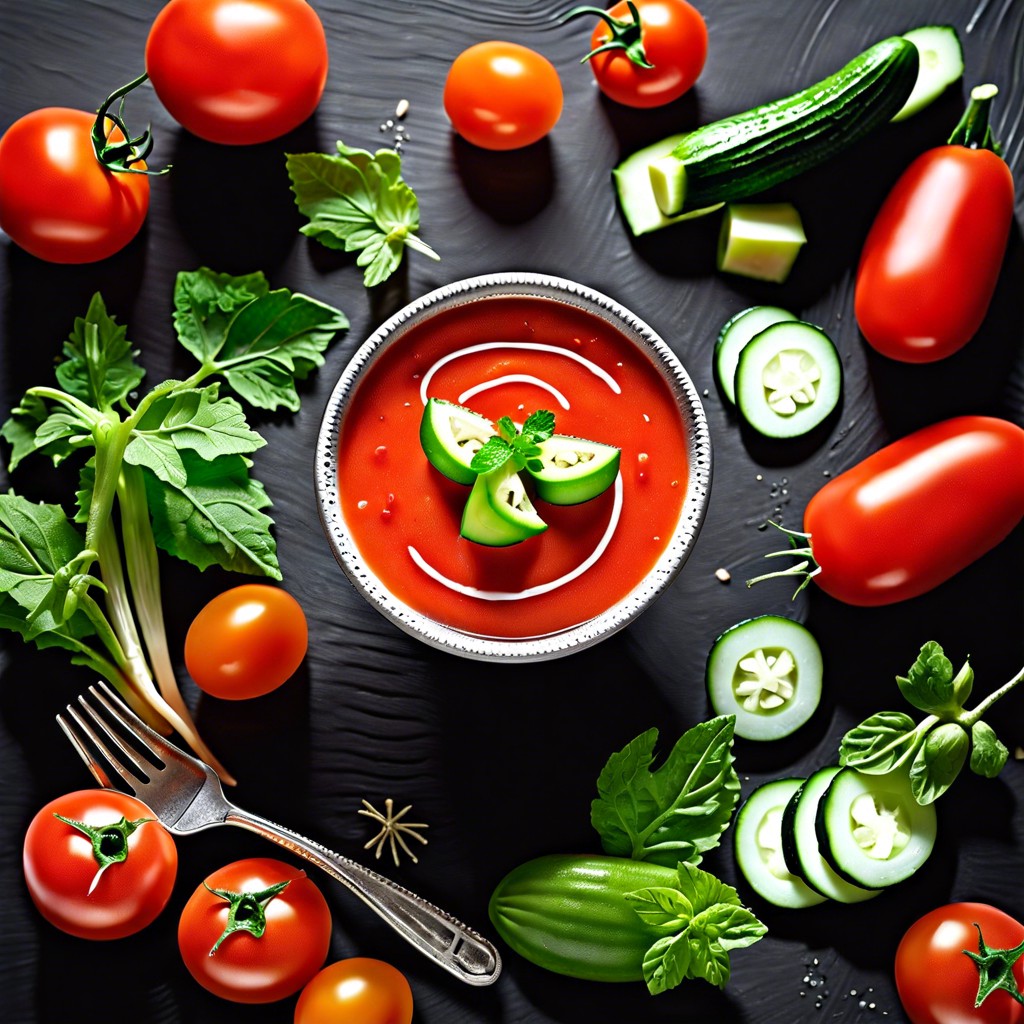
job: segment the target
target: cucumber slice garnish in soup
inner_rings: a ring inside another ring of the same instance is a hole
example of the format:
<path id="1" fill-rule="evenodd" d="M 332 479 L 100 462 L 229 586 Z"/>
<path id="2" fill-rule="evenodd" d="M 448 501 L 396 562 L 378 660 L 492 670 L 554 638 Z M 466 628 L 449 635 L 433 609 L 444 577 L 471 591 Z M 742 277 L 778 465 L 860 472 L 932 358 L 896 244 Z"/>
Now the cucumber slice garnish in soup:
<path id="1" fill-rule="evenodd" d="M 420 439 L 422 448 L 431 465 L 449 479 L 464 485 L 472 485 L 478 475 L 469 468 L 474 455 L 495 432 L 494 425 L 487 418 L 456 404 L 441 399 L 431 398 L 426 402 L 420 427 Z"/>
<path id="2" fill-rule="evenodd" d="M 463 513 L 460 533 L 462 537 L 479 544 L 495 547 L 509 546 L 523 541 L 547 529 L 547 524 L 543 522 L 530 500 L 522 481 L 512 465 L 507 464 L 496 470 L 476 477 Z"/>
<path id="3" fill-rule="evenodd" d="M 821 423 L 837 406 L 841 392 L 842 370 L 838 354 L 830 338 L 819 328 L 801 321 L 778 323 L 768 327 L 755 336 L 740 352 L 735 377 L 736 405 L 743 419 L 757 432 L 769 438 L 790 438 L 805 434 Z"/>
<path id="4" fill-rule="evenodd" d="M 721 391 L 730 404 L 735 405 L 735 373 L 741 351 L 754 336 L 773 324 L 785 321 L 797 321 L 796 315 L 778 306 L 760 305 L 747 308 L 731 317 L 721 328 L 714 351 L 714 372 Z"/>
<path id="5" fill-rule="evenodd" d="M 734 625 L 719 636 L 712 647 L 707 660 L 706 681 L 710 702 L 715 713 L 736 715 L 735 735 L 748 739 L 762 741 L 779 739 L 792 733 L 809 719 L 820 702 L 823 666 L 820 647 L 808 628 L 794 621 L 777 615 L 764 615 Z"/>
<path id="6" fill-rule="evenodd" d="M 543 501 L 557 505 L 577 505 L 593 499 L 609 488 L 618 474 L 621 450 L 612 446 L 564 435 L 556 435 L 538 445 L 541 453 L 527 463 L 527 469 L 535 483 L 536 496 Z M 536 468 L 536 461 L 540 461 L 540 468 Z"/>
<path id="7" fill-rule="evenodd" d="M 805 781 L 796 777 L 770 781 L 752 792 L 737 814 L 734 833 L 734 847 L 737 864 L 752 889 L 760 896 L 773 905 L 786 908 L 799 908 L 812 906 L 824 902 L 825 896 L 809 887 L 804 881 L 789 870 L 782 852 L 782 817 L 786 806 Z"/>

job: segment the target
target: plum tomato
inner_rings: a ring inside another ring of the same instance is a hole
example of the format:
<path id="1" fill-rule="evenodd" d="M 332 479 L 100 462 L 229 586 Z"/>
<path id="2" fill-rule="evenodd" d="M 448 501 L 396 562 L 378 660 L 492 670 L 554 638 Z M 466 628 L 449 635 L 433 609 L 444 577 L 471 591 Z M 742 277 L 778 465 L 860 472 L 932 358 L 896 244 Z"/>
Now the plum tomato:
<path id="1" fill-rule="evenodd" d="M 547 135 L 559 119 L 563 103 L 563 93 L 557 70 L 544 56 L 522 45 L 499 41 L 487 41 L 471 46 L 456 57 L 449 70 L 443 92 L 444 108 L 456 132 L 472 144 L 490 150 L 511 150 L 532 144 Z"/>
<path id="2" fill-rule="evenodd" d="M 902 938 L 895 956 L 895 978 L 899 996 L 911 1024 L 1019 1024 L 1024 1018 L 1024 1005 L 1006 990 L 995 988 L 976 1007 L 982 976 L 991 975 L 994 979 L 1000 972 L 1001 964 L 1008 961 L 1012 966 L 1012 977 L 1006 980 L 1020 992 L 1024 986 L 1024 960 L 1019 948 L 1024 942 L 1024 926 L 1008 914 L 988 904 L 965 902 L 951 904 L 934 909 L 913 923 Z M 982 956 L 986 954 L 979 946 L 979 930 L 989 956 L 997 957 L 984 972 L 966 951 Z"/>
<path id="3" fill-rule="evenodd" d="M 150 924 L 165 907 L 172 892 L 177 870 L 177 852 L 173 839 L 145 805 L 130 796 L 108 789 L 74 791 L 50 801 L 34 816 L 26 832 L 23 850 L 24 876 L 33 901 L 45 919 L 63 931 L 80 938 L 110 940 L 134 934 Z"/>
<path id="4" fill-rule="evenodd" d="M 305 986 L 295 1007 L 294 1024 L 411 1024 L 413 1012 L 413 997 L 408 981 L 402 973 L 388 963 L 374 959 L 357 957 L 336 962 L 323 969 Z"/>
<path id="5" fill-rule="evenodd" d="M 322 97 L 328 69 L 328 52 L 324 28 L 315 10 L 304 0 L 171 0 L 160 10 L 150 30 L 145 51 L 146 70 L 160 101 L 175 120 L 193 134 L 211 142 L 235 145 L 254 144 L 276 139 L 310 118 Z"/>
<path id="6" fill-rule="evenodd" d="M 188 630 L 184 647 L 185 664 L 192 678 L 205 693 L 224 699 L 245 699 L 270 693 L 293 675 L 305 656 L 308 644 L 307 622 L 301 606 L 290 594 L 279 588 L 263 584 L 245 584 L 220 593 L 199 611 Z"/>
<path id="7" fill-rule="evenodd" d="M 250 858 L 232 863 L 210 874 L 187 901 L 179 921 L 178 942 L 183 962 L 197 982 L 213 994 L 230 1001 L 249 1004 L 274 1002 L 300 991 L 320 969 L 328 953 L 332 928 L 331 914 L 324 896 L 302 869 L 271 858 Z"/>
<path id="8" fill-rule="evenodd" d="M 81 264 L 106 259 L 127 245 L 138 233 L 148 212 L 150 189 L 147 174 L 112 171 L 98 160 L 91 135 L 97 114 L 73 109 L 53 107 L 27 113 L 8 128 L 0 141 L 0 226 L 17 245 L 35 257 L 54 263 Z M 121 131 L 107 121 L 111 141 L 125 141 Z"/>

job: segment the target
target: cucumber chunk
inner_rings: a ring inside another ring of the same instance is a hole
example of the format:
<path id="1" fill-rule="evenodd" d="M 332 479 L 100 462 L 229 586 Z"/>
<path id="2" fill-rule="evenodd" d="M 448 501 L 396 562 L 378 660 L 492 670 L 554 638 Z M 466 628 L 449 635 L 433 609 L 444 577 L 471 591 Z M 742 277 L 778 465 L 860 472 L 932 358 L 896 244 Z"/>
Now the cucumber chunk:
<path id="1" fill-rule="evenodd" d="M 539 444 L 541 468 L 536 469 L 528 465 L 527 469 L 535 483 L 536 497 L 554 505 L 577 505 L 593 499 L 610 487 L 619 472 L 620 449 L 600 443 L 557 434 Z"/>
<path id="2" fill-rule="evenodd" d="M 905 120 L 933 102 L 951 85 L 962 77 L 964 69 L 963 51 L 957 31 L 952 25 L 932 25 L 917 28 L 904 33 L 902 37 L 914 44 L 918 51 L 919 59 L 918 76 L 910 95 L 903 106 L 892 118 L 893 123 Z"/>
<path id="3" fill-rule="evenodd" d="M 809 719 L 820 702 L 823 670 L 821 650 L 815 638 L 805 626 L 790 619 L 775 615 L 764 615 L 735 624 L 717 638 L 709 654 L 706 667 L 706 683 L 711 705 L 717 715 L 731 714 L 736 716 L 734 731 L 737 736 L 758 741 L 774 740 L 789 735 Z"/>
<path id="4" fill-rule="evenodd" d="M 485 546 L 502 547 L 519 543 L 547 529 L 547 524 L 543 522 L 527 495 L 522 481 L 515 469 L 504 466 L 496 470 L 477 476 L 464 509 L 460 532 L 462 537 Z"/>
<path id="5" fill-rule="evenodd" d="M 441 399 L 431 398 L 426 403 L 420 426 L 420 441 L 424 452 L 433 467 L 450 479 L 461 484 L 472 485 L 478 477 L 469 467 L 474 455 L 496 431 L 491 421 L 469 409 Z"/>
<path id="6" fill-rule="evenodd" d="M 843 768 L 832 779 L 818 807 L 816 822 L 819 846 L 835 871 L 851 883 L 866 888 L 881 889 L 906 879 L 919 870 L 932 852 L 936 835 L 936 813 L 933 805 L 919 805 L 913 795 L 908 772 L 900 769 L 881 775 L 869 775 L 852 768 Z"/>
<path id="7" fill-rule="evenodd" d="M 794 909 L 812 906 L 824 902 L 825 896 L 809 887 L 802 879 L 790 872 L 782 852 L 782 821 L 784 809 L 805 781 L 796 777 L 767 782 L 751 793 L 737 814 L 734 833 L 734 848 L 737 864 L 750 886 L 758 895 L 775 906 Z"/>
<path id="8" fill-rule="evenodd" d="M 795 315 L 778 306 L 762 305 L 747 308 L 731 317 L 722 327 L 716 343 L 714 355 L 714 371 L 719 386 L 724 396 L 731 405 L 735 405 L 735 373 L 741 350 L 758 333 L 774 323 L 798 320 Z"/>
<path id="9" fill-rule="evenodd" d="M 847 904 L 861 902 L 878 895 L 881 890 L 857 886 L 837 874 L 824 857 L 819 845 L 816 824 L 819 804 L 834 777 L 843 770 L 838 764 L 820 769 L 811 775 L 790 800 L 783 813 L 782 826 L 782 850 L 788 869 L 825 897 Z"/>
<path id="10" fill-rule="evenodd" d="M 628 156 L 611 172 L 622 212 L 633 235 L 638 236 L 684 221 L 706 215 L 721 208 L 721 203 L 669 217 L 663 214 L 655 199 L 650 177 L 649 166 L 654 160 L 669 155 L 684 136 L 680 134 L 663 139 Z"/>
<path id="11" fill-rule="evenodd" d="M 839 356 L 829 337 L 821 329 L 802 321 L 777 323 L 760 332 L 740 352 L 735 377 L 736 405 L 743 418 L 754 430 L 769 438 L 790 438 L 805 434 L 821 423 L 835 408 L 840 397 L 842 372 Z"/>
<path id="12" fill-rule="evenodd" d="M 721 271 L 780 284 L 786 280 L 796 259 L 807 240 L 799 213 L 791 203 L 764 203 L 760 204 L 727 204 L 720 231 L 717 254 L 717 267 Z"/>

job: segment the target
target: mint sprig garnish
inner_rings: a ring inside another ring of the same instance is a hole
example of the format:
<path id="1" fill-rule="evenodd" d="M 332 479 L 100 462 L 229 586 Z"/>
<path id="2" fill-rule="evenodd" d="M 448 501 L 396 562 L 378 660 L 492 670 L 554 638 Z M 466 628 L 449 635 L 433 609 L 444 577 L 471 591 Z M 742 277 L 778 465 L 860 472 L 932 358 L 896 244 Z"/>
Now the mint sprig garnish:
<path id="1" fill-rule="evenodd" d="M 517 472 L 529 468 L 535 471 L 541 468 L 539 457 L 541 453 L 539 445 L 553 436 L 555 423 L 554 414 L 547 410 L 540 410 L 531 414 L 525 421 L 521 430 L 517 429 L 511 418 L 507 416 L 501 417 L 496 424 L 499 434 L 492 436 L 475 454 L 470 464 L 470 469 L 480 475 L 499 469 L 511 460 Z"/>

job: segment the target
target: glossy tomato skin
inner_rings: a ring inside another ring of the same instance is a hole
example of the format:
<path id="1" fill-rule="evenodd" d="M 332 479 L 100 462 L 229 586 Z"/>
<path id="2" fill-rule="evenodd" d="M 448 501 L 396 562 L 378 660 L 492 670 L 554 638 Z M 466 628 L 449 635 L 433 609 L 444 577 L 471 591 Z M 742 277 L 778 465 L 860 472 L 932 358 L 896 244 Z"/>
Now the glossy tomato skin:
<path id="1" fill-rule="evenodd" d="M 145 49 L 146 70 L 160 101 L 175 120 L 196 136 L 219 144 L 244 145 L 266 142 L 285 134 L 304 122 L 316 109 L 324 89 L 328 68 L 328 50 L 323 26 L 314 9 L 304 0 L 170 0 L 157 16 L 151 28 Z"/>
<path id="2" fill-rule="evenodd" d="M 97 874 L 98 866 L 90 839 L 77 829 L 53 816 L 57 814 L 96 828 L 116 824 L 123 817 L 131 821 L 154 818 L 152 812 L 140 801 L 110 789 L 76 791 L 57 798 L 43 807 L 31 821 L 24 840 L 23 864 L 27 887 L 36 906 L 47 921 L 68 934 L 87 939 L 110 940 L 132 935 L 149 925 L 165 907 L 173 890 L 177 868 L 177 852 L 173 839 L 158 821 L 150 820 L 138 826 L 128 838 L 128 857 L 105 868 L 92 892 L 88 892 Z"/>
<path id="3" fill-rule="evenodd" d="M 221 593 L 200 610 L 187 632 L 184 650 L 186 667 L 196 684 L 206 693 L 224 699 L 245 699 L 263 695 L 277 688 L 293 675 L 305 656 L 308 644 L 308 626 L 302 608 L 292 596 L 282 589 L 262 584 L 244 584 Z"/>
<path id="4" fill-rule="evenodd" d="M 199 984 L 217 996 L 230 1001 L 249 1004 L 274 1002 L 298 992 L 321 968 L 329 950 L 332 922 L 329 908 L 321 892 L 302 869 L 271 858 L 252 858 L 232 863 L 210 874 L 187 901 L 179 921 L 178 942 L 184 964 Z M 265 904 L 266 928 L 260 938 L 242 929 L 227 936 L 213 955 L 209 954 L 223 933 L 228 922 L 229 902 L 205 887 L 235 892 L 260 892 L 284 880 L 290 884 Z"/>
<path id="5" fill-rule="evenodd" d="M 949 145 L 926 151 L 907 168 L 887 197 L 868 234 L 858 268 L 855 295 L 855 313 L 864 338 L 883 355 L 902 362 L 921 363 L 943 359 L 960 349 L 974 336 L 984 319 L 997 283 L 1013 219 L 1014 183 L 1006 162 L 990 150 Z"/>
<path id="6" fill-rule="evenodd" d="M 370 958 L 350 958 L 332 964 L 320 971 L 303 989 L 295 1009 L 294 1024 L 411 1024 L 413 1012 L 413 998 L 410 986 L 404 975 L 388 963 Z"/>
<path id="7" fill-rule="evenodd" d="M 445 110 L 456 132 L 472 144 L 491 150 L 511 150 L 532 144 L 547 135 L 559 119 L 563 104 L 563 93 L 558 73 L 552 64 L 537 52 L 518 44 L 499 41 L 488 41 L 471 46 L 456 57 L 451 66 L 444 86 L 443 99 Z"/>
<path id="8" fill-rule="evenodd" d="M 899 996 L 911 1024 L 1020 1024 L 1024 1019 L 1024 1007 L 1004 991 L 993 991 L 977 1009 L 974 1005 L 978 993 L 979 969 L 961 950 L 978 951 L 978 933 L 973 924 L 978 923 L 989 949 L 1013 949 L 1024 940 L 1024 925 L 997 908 L 981 903 L 955 903 L 934 909 L 912 924 L 899 944 L 895 959 L 895 977 Z M 1018 988 L 1024 990 L 1024 960 L 1018 959 L 1013 969 Z"/>
<path id="9" fill-rule="evenodd" d="M 962 416 L 928 426 L 885 447 L 827 483 L 808 503 L 803 520 L 814 556 L 821 570 L 814 580 L 825 592 L 848 604 L 864 606 L 886 605 L 918 596 L 941 584 L 1003 540 L 1024 517 L 1024 430 L 1010 422 L 992 417 Z"/>
<path id="10" fill-rule="evenodd" d="M 146 174 L 112 172 L 103 167 L 96 157 L 90 135 L 96 115 L 68 108 L 45 108 L 28 113 L 13 124 L 0 139 L 0 226 L 17 245 L 36 257 L 53 263 L 80 264 L 106 259 L 127 245 L 139 232 L 148 211 L 150 185 Z M 114 128 L 111 139 L 122 142 L 124 136 Z"/>
<path id="11" fill-rule="evenodd" d="M 664 105 L 680 97 L 695 84 L 705 65 L 708 46 L 707 25 L 699 11 L 685 0 L 636 0 L 642 28 L 641 37 L 647 61 L 654 67 L 645 68 L 633 62 L 623 50 L 595 54 L 589 62 L 599 87 L 603 93 L 616 102 L 636 108 L 649 108 Z M 591 50 L 595 49 L 607 42 L 612 35 L 603 20 L 595 28 L 591 38 Z M 618 20 L 631 21 L 631 16 L 625 1 L 609 8 L 609 15 Z"/>

